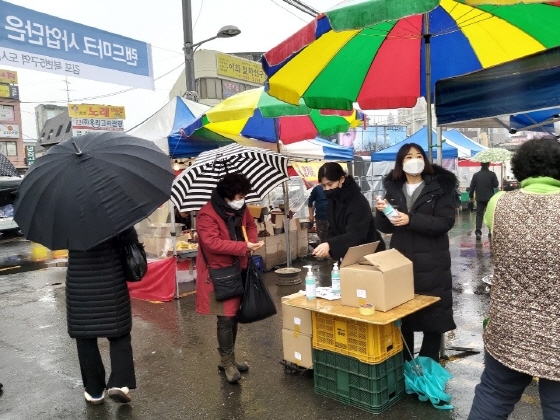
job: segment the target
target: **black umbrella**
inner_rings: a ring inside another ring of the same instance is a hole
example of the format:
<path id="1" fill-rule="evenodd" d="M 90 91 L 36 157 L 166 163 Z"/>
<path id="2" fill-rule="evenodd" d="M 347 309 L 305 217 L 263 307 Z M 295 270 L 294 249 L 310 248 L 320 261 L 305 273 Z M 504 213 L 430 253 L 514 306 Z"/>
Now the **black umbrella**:
<path id="1" fill-rule="evenodd" d="M 154 143 L 120 133 L 108 132 L 104 133 L 89 133 L 83 136 L 73 137 L 54 146 L 43 156 L 36 161 L 21 183 L 16 201 L 14 218 L 27 238 L 54 250 L 59 249 L 86 250 L 114 236 L 147 217 L 169 198 L 174 177 L 171 169 L 170 160 Z"/>

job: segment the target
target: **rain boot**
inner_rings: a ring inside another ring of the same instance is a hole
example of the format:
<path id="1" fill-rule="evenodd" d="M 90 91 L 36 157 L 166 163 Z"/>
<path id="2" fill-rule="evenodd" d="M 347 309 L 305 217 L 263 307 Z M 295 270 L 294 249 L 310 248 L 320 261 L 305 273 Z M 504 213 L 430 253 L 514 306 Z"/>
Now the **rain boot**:
<path id="1" fill-rule="evenodd" d="M 235 322 L 232 329 L 233 336 L 234 352 L 233 351 L 234 357 L 234 362 L 239 372 L 246 372 L 249 370 L 249 366 L 247 363 L 243 362 L 238 362 L 235 357 L 235 346 L 237 334 L 238 324 L 236 320 Z"/>
<path id="2" fill-rule="evenodd" d="M 234 362 L 234 355 L 232 351 L 226 353 L 223 349 L 219 349 L 221 356 L 221 362 L 219 366 L 225 371 L 226 378 L 228 382 L 232 384 L 237 382 L 241 379 L 241 375 Z"/>

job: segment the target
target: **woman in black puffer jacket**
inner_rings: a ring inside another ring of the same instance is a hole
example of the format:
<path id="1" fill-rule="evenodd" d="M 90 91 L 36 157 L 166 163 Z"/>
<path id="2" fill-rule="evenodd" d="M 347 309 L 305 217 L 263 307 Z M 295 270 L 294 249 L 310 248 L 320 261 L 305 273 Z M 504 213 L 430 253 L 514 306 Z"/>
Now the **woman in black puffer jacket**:
<path id="1" fill-rule="evenodd" d="M 403 254 L 413 262 L 415 293 L 440 297 L 440 301 L 403 319 L 402 332 L 409 349 L 414 349 L 414 331 L 420 331 L 424 333 L 420 355 L 439 361 L 439 353 L 442 333 L 455 329 L 452 306 L 452 282 L 448 232 L 454 226 L 457 179 L 454 174 L 436 165 L 430 164 L 425 153 L 421 147 L 413 143 L 402 145 L 397 155 L 394 170 L 385 178 L 384 185 L 386 189 L 385 200 L 377 200 L 376 226 L 381 232 L 392 233 L 390 246 Z M 382 211 L 388 201 L 399 213 L 398 217 L 389 220 Z M 411 359 L 406 351 L 405 358 Z"/>
<path id="2" fill-rule="evenodd" d="M 86 400 L 94 405 L 103 403 L 107 387 L 109 397 L 118 402 L 125 403 L 130 402 L 129 390 L 135 388 L 136 384 L 130 333 L 132 325 L 131 304 L 120 251 L 122 244 L 133 244 L 138 242 L 138 236 L 133 227 L 120 234 L 120 239 L 113 238 L 87 251 L 69 250 L 68 267 L 66 282 L 67 319 L 69 335 L 76 341 Z M 111 374 L 106 384 L 105 371 L 97 343 L 98 337 L 107 337 L 110 343 Z"/>

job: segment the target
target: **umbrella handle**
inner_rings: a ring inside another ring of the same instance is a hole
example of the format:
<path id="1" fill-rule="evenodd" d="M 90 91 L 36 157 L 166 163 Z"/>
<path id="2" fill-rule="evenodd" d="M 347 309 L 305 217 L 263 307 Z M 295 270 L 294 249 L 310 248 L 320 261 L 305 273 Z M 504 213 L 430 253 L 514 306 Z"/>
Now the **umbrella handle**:
<path id="1" fill-rule="evenodd" d="M 398 328 L 404 345 L 407 351 L 411 358 L 412 363 L 415 365 L 416 369 L 415 368 L 416 372 L 420 377 L 423 373 L 422 370 L 422 367 L 419 362 L 415 359 L 413 354 L 408 345 L 402 333 L 401 327 L 402 325 L 402 321 L 398 319 L 395 323 L 395 324 Z"/>

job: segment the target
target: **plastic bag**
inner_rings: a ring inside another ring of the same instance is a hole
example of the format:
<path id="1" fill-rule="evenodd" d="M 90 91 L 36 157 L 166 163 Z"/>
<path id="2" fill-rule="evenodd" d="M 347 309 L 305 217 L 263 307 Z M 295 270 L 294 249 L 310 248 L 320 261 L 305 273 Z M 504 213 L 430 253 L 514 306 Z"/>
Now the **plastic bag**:
<path id="1" fill-rule="evenodd" d="M 126 280 L 130 282 L 138 282 L 144 277 L 148 270 L 147 257 L 143 245 L 137 242 L 138 243 L 122 245 L 121 249 Z"/>
<path id="2" fill-rule="evenodd" d="M 252 258 L 249 258 L 249 264 L 247 270 L 247 274 L 244 292 L 237 315 L 237 319 L 239 323 L 251 323 L 265 319 L 276 314 L 277 312 L 274 302 L 271 297 L 267 287 L 263 280 L 262 275 L 256 266 Z"/>

